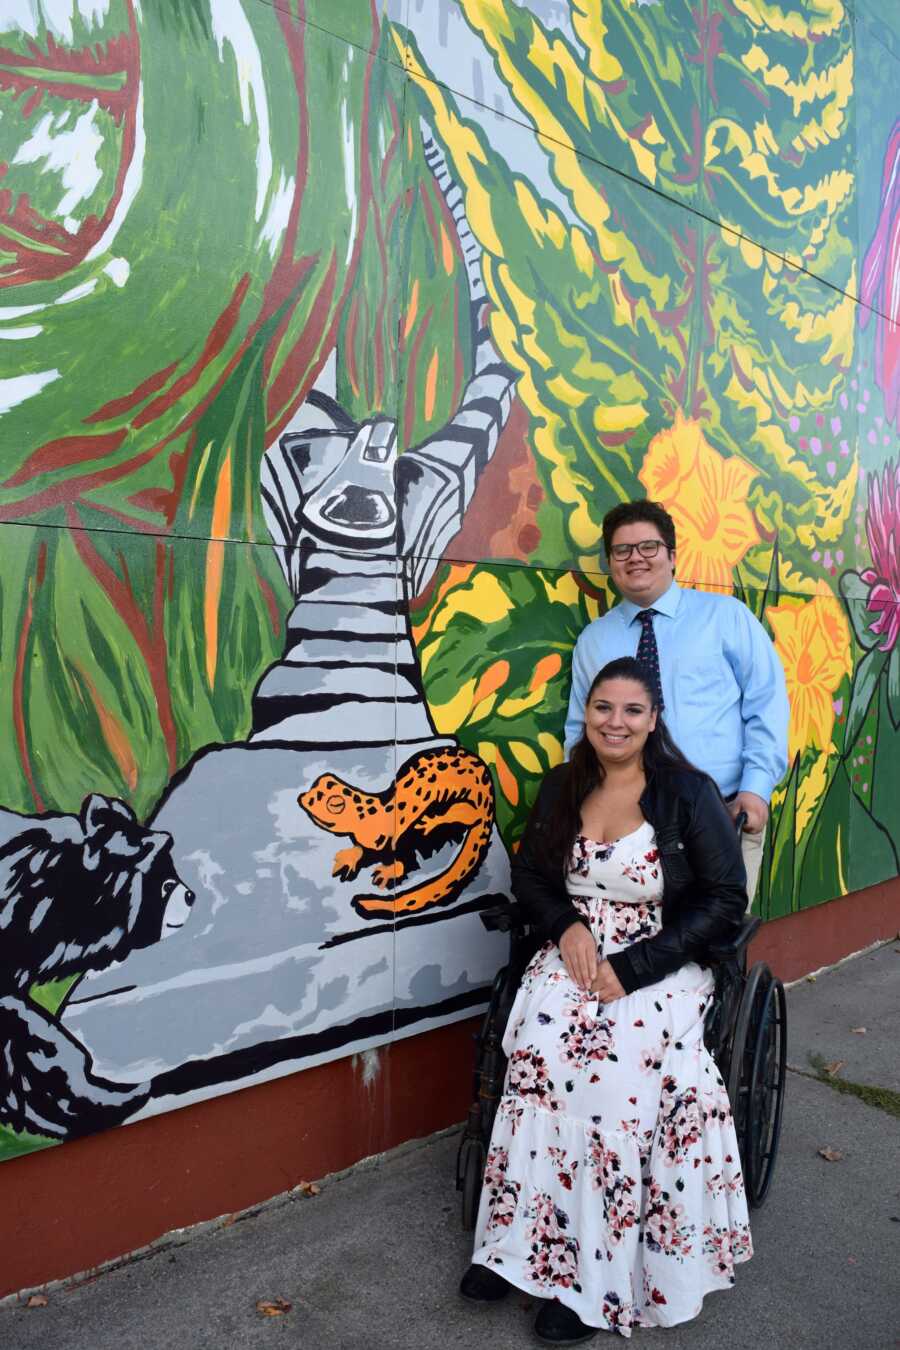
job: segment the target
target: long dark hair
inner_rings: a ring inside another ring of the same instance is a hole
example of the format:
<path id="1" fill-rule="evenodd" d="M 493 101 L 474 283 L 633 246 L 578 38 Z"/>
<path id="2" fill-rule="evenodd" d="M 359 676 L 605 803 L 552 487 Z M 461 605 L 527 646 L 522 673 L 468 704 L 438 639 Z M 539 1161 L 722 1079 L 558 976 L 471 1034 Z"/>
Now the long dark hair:
<path id="1" fill-rule="evenodd" d="M 560 793 L 549 816 L 546 843 L 553 862 L 564 866 L 581 825 L 581 808 L 588 794 L 605 780 L 605 771 L 587 737 L 584 733 L 570 755 Z M 677 769 L 701 773 L 682 753 L 674 742 L 659 710 L 659 703 L 652 678 L 646 666 L 632 657 L 621 657 L 607 663 L 596 675 L 590 687 L 586 701 L 587 706 L 599 684 L 615 679 L 628 679 L 640 684 L 649 698 L 657 717 L 655 728 L 648 735 L 642 754 L 643 767 L 648 780 L 659 771 Z"/>

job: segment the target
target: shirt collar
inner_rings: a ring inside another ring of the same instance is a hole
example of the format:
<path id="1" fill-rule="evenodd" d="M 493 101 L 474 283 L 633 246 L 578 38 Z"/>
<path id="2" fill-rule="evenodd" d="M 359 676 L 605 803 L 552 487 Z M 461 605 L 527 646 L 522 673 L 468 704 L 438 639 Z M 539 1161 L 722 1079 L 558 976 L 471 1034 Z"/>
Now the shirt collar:
<path id="1" fill-rule="evenodd" d="M 643 609 L 652 608 L 660 614 L 672 618 L 677 611 L 680 601 L 681 588 L 674 579 L 667 590 L 653 602 L 652 606 L 640 606 L 626 599 L 622 599 L 619 604 L 623 619 L 626 626 L 630 625 Z"/>

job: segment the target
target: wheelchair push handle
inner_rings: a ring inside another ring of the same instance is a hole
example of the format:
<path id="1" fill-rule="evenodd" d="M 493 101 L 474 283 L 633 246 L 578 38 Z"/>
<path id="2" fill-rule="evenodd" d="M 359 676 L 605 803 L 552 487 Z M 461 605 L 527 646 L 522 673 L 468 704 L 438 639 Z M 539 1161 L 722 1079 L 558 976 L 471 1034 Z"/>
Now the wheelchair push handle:
<path id="1" fill-rule="evenodd" d="M 740 930 L 736 937 L 727 942 L 709 944 L 706 950 L 706 957 L 711 964 L 718 964 L 738 959 L 749 944 L 761 925 L 760 917 L 746 915 Z M 740 811 L 735 819 L 735 827 L 738 838 L 742 835 L 748 817 L 746 811 Z"/>

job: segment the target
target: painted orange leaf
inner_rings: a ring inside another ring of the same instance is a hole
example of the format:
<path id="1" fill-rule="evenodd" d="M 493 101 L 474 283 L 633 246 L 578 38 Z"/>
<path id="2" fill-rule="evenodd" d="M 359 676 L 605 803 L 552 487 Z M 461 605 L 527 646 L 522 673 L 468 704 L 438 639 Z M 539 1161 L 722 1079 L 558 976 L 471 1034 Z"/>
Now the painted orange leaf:
<path id="1" fill-rule="evenodd" d="M 138 776 L 138 768 L 126 730 L 104 701 L 91 677 L 81 665 L 75 667 L 88 689 L 99 720 L 103 737 L 129 791 L 134 792 L 137 786 Z"/>
<path id="2" fill-rule="evenodd" d="M 835 715 L 833 696 L 842 679 L 852 671 L 852 663 L 849 628 L 843 608 L 834 596 L 824 590 L 807 600 L 787 595 L 778 605 L 769 607 L 766 613 L 785 672 L 791 708 L 789 739 L 789 754 L 791 758 L 810 744 L 824 751 L 829 748 Z"/>
<path id="3" fill-rule="evenodd" d="M 500 787 L 512 806 L 518 805 L 519 791 L 517 779 L 505 761 L 500 746 L 495 746 L 495 764 Z"/>
<path id="4" fill-rule="evenodd" d="M 562 666 L 562 659 L 559 653 L 555 652 L 549 654 L 538 661 L 529 685 L 530 691 L 534 691 L 540 686 L 545 684 L 559 673 Z"/>
<path id="5" fill-rule="evenodd" d="M 224 567 L 225 545 L 231 518 L 231 454 L 229 449 L 224 456 L 215 492 L 212 521 L 212 537 L 207 550 L 205 597 L 206 671 L 209 688 L 214 686 L 218 654 L 218 619 Z"/>
<path id="6" fill-rule="evenodd" d="M 435 349 L 430 360 L 426 377 L 424 397 L 424 416 L 426 421 L 430 421 L 434 413 L 437 388 L 437 379 L 439 363 L 438 351 Z"/>
<path id="7" fill-rule="evenodd" d="M 492 664 L 479 680 L 473 694 L 472 703 L 473 708 L 500 688 L 510 676 L 510 666 L 508 661 L 501 659 Z"/>
<path id="8" fill-rule="evenodd" d="M 678 411 L 672 426 L 656 435 L 650 442 L 639 477 L 650 497 L 660 502 L 674 518 L 678 540 L 677 571 L 683 582 L 701 588 L 732 589 L 732 570 L 749 549 L 760 542 L 759 532 L 746 500 L 749 487 L 759 472 L 737 456 L 724 457 L 708 443 L 700 423 L 686 418 Z"/>
<path id="9" fill-rule="evenodd" d="M 411 288 L 409 301 L 402 333 L 402 342 L 404 343 L 408 340 L 416 319 L 418 309 L 419 281 L 417 277 L 413 282 Z"/>

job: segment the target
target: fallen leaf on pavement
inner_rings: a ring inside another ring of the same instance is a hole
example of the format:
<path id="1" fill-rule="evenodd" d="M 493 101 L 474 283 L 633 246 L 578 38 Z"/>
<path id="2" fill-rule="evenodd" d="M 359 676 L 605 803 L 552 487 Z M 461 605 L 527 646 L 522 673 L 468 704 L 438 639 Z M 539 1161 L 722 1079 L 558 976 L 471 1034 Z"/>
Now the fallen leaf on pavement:
<path id="1" fill-rule="evenodd" d="M 302 1195 L 313 1197 L 319 1194 L 321 1189 L 316 1183 L 303 1180 L 298 1183 L 296 1188 Z"/>
<path id="2" fill-rule="evenodd" d="M 228 1227 L 233 1226 L 236 1221 L 236 1214 L 228 1214 L 221 1221 L 221 1227 Z"/>
<path id="3" fill-rule="evenodd" d="M 807 975 L 806 981 L 812 983 L 816 982 L 816 975 Z"/>
<path id="4" fill-rule="evenodd" d="M 31 1308 L 46 1307 L 48 1304 L 48 1300 L 46 1296 L 42 1294 L 33 1294 L 28 1299 L 25 1306 Z"/>
<path id="5" fill-rule="evenodd" d="M 270 1300 L 259 1300 L 256 1304 L 256 1310 L 263 1316 L 268 1317 L 281 1316 L 292 1310 L 292 1304 L 288 1301 L 280 1297 Z"/>
<path id="6" fill-rule="evenodd" d="M 832 1162 L 836 1162 L 842 1160 L 844 1155 L 841 1151 L 828 1147 L 820 1147 L 817 1151 L 820 1156 L 827 1161 Z"/>
<path id="7" fill-rule="evenodd" d="M 829 1077 L 834 1078 L 845 1065 L 845 1061 L 841 1060 L 836 1060 L 823 1065 L 823 1070 Z"/>
<path id="8" fill-rule="evenodd" d="M 861 1035 L 865 1035 L 868 1029 L 864 1026 L 859 1027 L 855 1027 L 850 1029 L 852 1034 Z"/>

